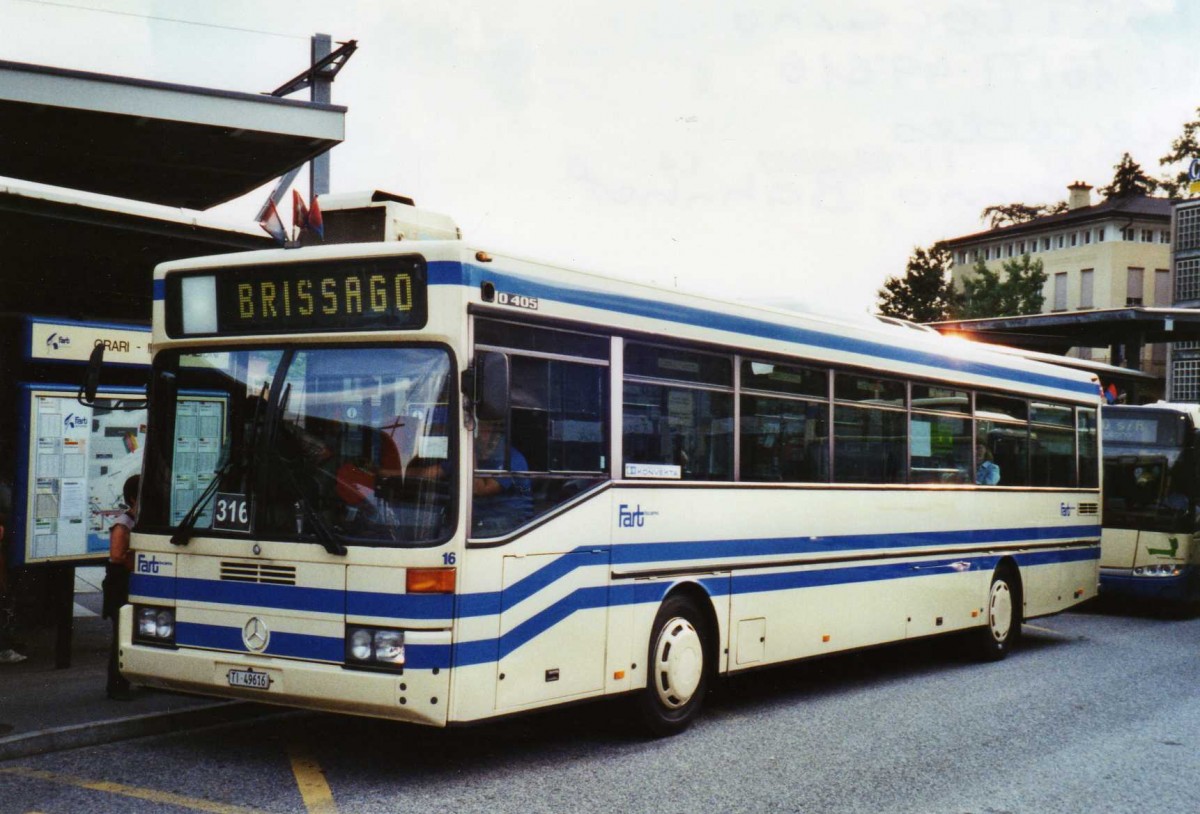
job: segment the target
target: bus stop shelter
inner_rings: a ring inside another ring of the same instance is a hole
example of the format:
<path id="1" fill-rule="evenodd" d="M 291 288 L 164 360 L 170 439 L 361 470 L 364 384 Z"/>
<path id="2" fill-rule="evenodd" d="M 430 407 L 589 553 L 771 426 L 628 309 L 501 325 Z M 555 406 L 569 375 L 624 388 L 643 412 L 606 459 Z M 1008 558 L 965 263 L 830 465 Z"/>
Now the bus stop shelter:
<path id="1" fill-rule="evenodd" d="M 1129 374 L 1111 372 L 1102 378 L 1106 382 L 1114 382 L 1133 397 L 1139 392 L 1162 388 L 1162 381 L 1139 370 L 1142 350 L 1147 343 L 1170 343 L 1200 340 L 1200 310 L 1183 308 L 1126 307 L 1121 308 L 948 321 L 931 323 L 931 327 L 945 334 L 960 335 L 1000 345 L 1061 356 L 1074 347 L 1108 348 L 1111 371 L 1126 370 Z M 1064 363 L 1075 361 L 1064 358 Z"/>
<path id="2" fill-rule="evenodd" d="M 274 246 L 257 224 L 230 225 L 201 211 L 249 193 L 330 150 L 344 139 L 346 108 L 335 105 L 0 61 L 0 333 L 9 340 L 0 344 L 0 389 L 9 394 L 31 386 L 64 387 L 78 382 L 79 370 L 61 362 L 43 361 L 21 332 L 33 317 L 103 323 L 108 329 L 150 325 L 153 267 L 167 260 Z M 52 610 L 59 630 L 58 666 L 69 665 L 74 562 L 65 560 L 29 569 L 25 590 Z M 22 452 L 31 445 L 14 398 L 0 402 L 0 487 L 30 480 Z M 126 382 L 134 391 L 144 387 L 144 373 L 134 372 Z"/>

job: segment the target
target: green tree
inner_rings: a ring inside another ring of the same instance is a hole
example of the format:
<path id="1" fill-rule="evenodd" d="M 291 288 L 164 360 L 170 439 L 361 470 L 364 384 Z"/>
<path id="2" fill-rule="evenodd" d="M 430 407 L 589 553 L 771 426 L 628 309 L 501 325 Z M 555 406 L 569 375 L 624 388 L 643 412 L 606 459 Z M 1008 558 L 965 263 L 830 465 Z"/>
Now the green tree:
<path id="1" fill-rule="evenodd" d="M 987 222 L 990 229 L 994 229 L 1028 222 L 1040 217 L 1066 212 L 1068 208 L 1065 200 L 1051 204 L 1041 204 L 1029 205 L 1021 203 L 998 204 L 986 207 L 981 213 L 980 220 Z"/>
<path id="2" fill-rule="evenodd" d="M 964 278 L 962 295 L 958 297 L 953 317 L 964 319 L 1022 315 L 1040 313 L 1044 300 L 1042 289 L 1047 279 L 1041 259 L 1031 261 L 1030 254 L 1025 254 L 1021 258 L 1004 261 L 1000 272 L 991 270 L 983 260 L 976 261 L 969 276 Z"/>
<path id="3" fill-rule="evenodd" d="M 1170 151 L 1159 159 L 1159 164 L 1168 168 L 1168 174 L 1159 182 L 1160 186 L 1169 197 L 1176 197 L 1186 190 L 1190 182 L 1188 168 L 1192 159 L 1200 157 L 1200 119 L 1184 123 L 1181 134 L 1171 142 Z M 1200 108 L 1196 108 L 1196 115 L 1200 118 Z"/>
<path id="4" fill-rule="evenodd" d="M 939 321 L 949 318 L 955 297 L 953 285 L 950 279 L 952 257 L 951 252 L 937 243 L 927 249 L 915 247 L 908 261 L 905 273 L 902 277 L 889 277 L 879 291 L 877 307 L 882 314 L 921 323 Z"/>
<path id="5" fill-rule="evenodd" d="M 1152 195 L 1160 186 L 1159 182 L 1145 173 L 1137 162 L 1133 160 L 1130 154 L 1126 152 L 1114 168 L 1115 172 L 1113 180 L 1108 186 L 1103 187 L 1098 191 L 1107 199 L 1111 199 L 1134 195 Z"/>

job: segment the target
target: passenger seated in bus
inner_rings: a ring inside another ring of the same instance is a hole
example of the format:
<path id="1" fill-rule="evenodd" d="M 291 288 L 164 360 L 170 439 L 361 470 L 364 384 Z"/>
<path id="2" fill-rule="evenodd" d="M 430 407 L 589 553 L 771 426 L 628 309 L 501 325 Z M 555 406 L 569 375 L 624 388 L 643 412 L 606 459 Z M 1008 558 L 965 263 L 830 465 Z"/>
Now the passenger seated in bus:
<path id="1" fill-rule="evenodd" d="M 983 444 L 977 444 L 977 453 L 978 465 L 975 477 L 976 484 L 983 485 L 997 485 L 1000 481 L 1000 468 L 993 460 L 992 452 Z"/>
<path id="2" fill-rule="evenodd" d="M 486 535 L 501 534 L 517 528 L 532 517 L 533 507 L 531 484 L 528 478 L 479 475 L 474 478 L 472 511 L 474 532 Z M 478 423 L 476 442 L 476 470 L 504 470 L 504 424 L 503 420 L 481 419 Z M 528 471 L 528 464 L 523 454 L 513 446 L 510 451 L 509 471 Z"/>

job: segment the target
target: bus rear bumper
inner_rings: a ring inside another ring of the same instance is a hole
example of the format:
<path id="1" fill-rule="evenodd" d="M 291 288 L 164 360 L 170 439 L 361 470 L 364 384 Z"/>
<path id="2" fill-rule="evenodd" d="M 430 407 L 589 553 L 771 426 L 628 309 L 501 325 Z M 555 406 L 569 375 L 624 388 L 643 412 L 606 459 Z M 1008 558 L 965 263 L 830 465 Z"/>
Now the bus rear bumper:
<path id="1" fill-rule="evenodd" d="M 1136 575 L 1129 569 L 1101 568 L 1100 573 L 1100 593 L 1102 597 L 1179 602 L 1187 602 L 1196 599 L 1200 591 L 1200 572 L 1193 566 L 1185 566 L 1181 574 L 1174 576 L 1154 576 Z"/>
<path id="2" fill-rule="evenodd" d="M 122 617 L 120 655 L 121 673 L 133 683 L 144 686 L 270 704 L 391 719 L 435 726 L 446 726 L 448 715 L 449 669 L 407 669 L 402 673 L 345 669 L 340 665 L 190 648 L 167 648 L 133 644 L 129 638 L 130 620 Z M 233 686 L 231 672 L 244 676 L 251 672 L 267 674 L 264 690 Z M 121 613 L 131 615 L 131 606 L 125 605 Z"/>

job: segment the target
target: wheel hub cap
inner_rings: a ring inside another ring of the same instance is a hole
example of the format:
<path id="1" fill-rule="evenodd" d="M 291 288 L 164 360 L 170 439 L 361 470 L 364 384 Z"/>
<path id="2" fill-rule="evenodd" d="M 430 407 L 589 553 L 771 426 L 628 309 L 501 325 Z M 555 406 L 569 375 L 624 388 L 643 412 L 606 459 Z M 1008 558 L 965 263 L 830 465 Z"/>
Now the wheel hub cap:
<path id="1" fill-rule="evenodd" d="M 658 697 L 664 705 L 670 708 L 681 708 L 690 701 L 701 682 L 703 671 L 703 651 L 700 636 L 692 624 L 682 617 L 676 617 L 664 626 L 657 643 L 655 655 L 655 684 Z"/>
<path id="2" fill-rule="evenodd" d="M 1013 606 L 1011 592 L 1006 582 L 998 581 L 992 585 L 990 600 L 989 622 L 992 635 L 996 642 L 1003 642 L 1008 638 L 1012 620 Z"/>

